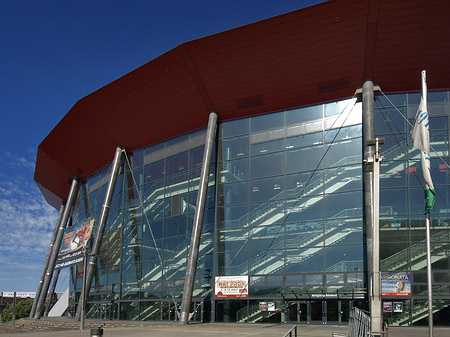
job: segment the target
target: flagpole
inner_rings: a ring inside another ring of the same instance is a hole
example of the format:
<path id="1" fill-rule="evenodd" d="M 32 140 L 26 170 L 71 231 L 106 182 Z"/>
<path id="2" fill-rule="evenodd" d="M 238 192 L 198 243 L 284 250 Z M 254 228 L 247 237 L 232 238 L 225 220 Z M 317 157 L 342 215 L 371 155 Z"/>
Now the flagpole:
<path id="1" fill-rule="evenodd" d="M 428 200 L 426 200 L 426 230 L 427 252 L 427 280 L 428 302 L 428 319 L 429 337 L 433 337 L 433 310 L 432 287 L 432 276 L 431 253 L 431 246 L 430 223 L 430 211 L 428 203 Z M 422 97 L 424 105 L 427 110 L 427 93 L 426 76 L 426 72 L 424 69 L 421 73 L 422 91 Z M 428 157 L 431 153 L 427 153 Z"/>
<path id="2" fill-rule="evenodd" d="M 429 337 L 433 337 L 433 316 L 432 293 L 432 287 L 431 256 L 430 223 L 430 212 L 428 209 L 426 212 L 426 229 L 427 251 L 427 274 L 428 296 L 428 313 L 429 321 L 428 319 L 429 331 Z"/>

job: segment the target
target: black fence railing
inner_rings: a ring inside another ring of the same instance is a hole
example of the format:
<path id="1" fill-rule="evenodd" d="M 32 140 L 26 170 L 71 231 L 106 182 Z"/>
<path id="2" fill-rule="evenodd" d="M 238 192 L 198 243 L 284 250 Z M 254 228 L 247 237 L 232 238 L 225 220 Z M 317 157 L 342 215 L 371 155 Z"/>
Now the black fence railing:
<path id="1" fill-rule="evenodd" d="M 286 336 L 293 337 L 297 337 L 297 325 L 295 325 L 282 337 L 288 337 Z"/>

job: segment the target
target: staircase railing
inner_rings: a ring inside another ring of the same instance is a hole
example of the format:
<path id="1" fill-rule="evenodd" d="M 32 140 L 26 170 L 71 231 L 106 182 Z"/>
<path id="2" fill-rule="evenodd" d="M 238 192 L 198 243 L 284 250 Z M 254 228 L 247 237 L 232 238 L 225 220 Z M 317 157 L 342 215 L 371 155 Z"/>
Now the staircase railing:
<path id="1" fill-rule="evenodd" d="M 298 336 L 297 333 L 297 325 L 293 326 L 283 337 L 287 337 L 287 336 L 291 337 L 293 336 L 297 337 Z"/>

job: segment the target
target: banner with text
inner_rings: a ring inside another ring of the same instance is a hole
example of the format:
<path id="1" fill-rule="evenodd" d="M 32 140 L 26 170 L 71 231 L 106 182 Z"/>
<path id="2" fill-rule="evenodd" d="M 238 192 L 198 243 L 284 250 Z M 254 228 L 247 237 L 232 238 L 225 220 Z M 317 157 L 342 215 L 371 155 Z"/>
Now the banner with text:
<path id="1" fill-rule="evenodd" d="M 61 244 L 61 248 L 56 262 L 55 269 L 64 267 L 83 262 L 83 252 L 84 248 L 87 244 L 91 236 L 93 227 L 95 220 L 93 219 L 88 219 L 80 225 L 76 226 L 69 227 L 64 235 L 63 241 Z"/>
<path id="2" fill-rule="evenodd" d="M 248 298 L 248 276 L 223 276 L 221 277 L 215 277 L 215 298 Z"/>
<path id="3" fill-rule="evenodd" d="M 397 297 L 411 297 L 411 279 L 410 272 L 398 272 L 394 271 L 392 272 L 381 272 L 381 278 L 382 296 Z"/>

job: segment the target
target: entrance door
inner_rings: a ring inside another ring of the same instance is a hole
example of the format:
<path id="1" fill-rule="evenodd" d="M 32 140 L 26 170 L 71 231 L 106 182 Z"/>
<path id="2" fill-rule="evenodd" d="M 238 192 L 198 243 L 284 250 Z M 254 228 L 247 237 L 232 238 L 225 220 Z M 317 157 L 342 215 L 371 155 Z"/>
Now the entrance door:
<path id="1" fill-rule="evenodd" d="M 327 302 L 326 300 L 326 305 L 327 323 L 330 324 L 339 324 L 341 320 L 339 307 L 340 301 L 336 300 L 328 300 Z"/>
<path id="2" fill-rule="evenodd" d="M 310 301 L 308 302 L 307 315 L 308 324 L 323 324 L 323 301 L 319 300 L 315 301 Z"/>
<path id="3" fill-rule="evenodd" d="M 350 313 L 352 309 L 352 301 L 350 300 L 341 300 L 340 303 L 341 306 L 340 311 L 341 321 L 339 322 L 348 322 L 349 320 Z"/>
<path id="4" fill-rule="evenodd" d="M 303 323 L 307 323 L 307 301 L 291 301 L 287 303 L 288 315 L 288 321 L 292 322 L 296 322 L 298 324 Z"/>

